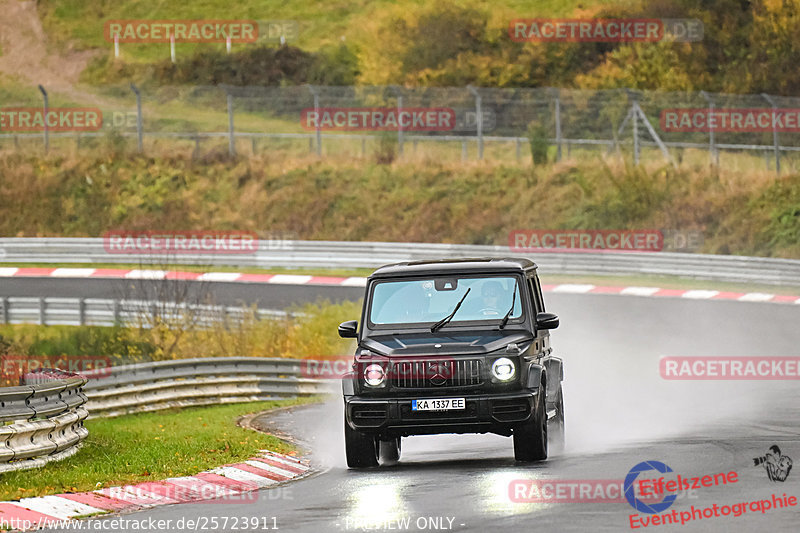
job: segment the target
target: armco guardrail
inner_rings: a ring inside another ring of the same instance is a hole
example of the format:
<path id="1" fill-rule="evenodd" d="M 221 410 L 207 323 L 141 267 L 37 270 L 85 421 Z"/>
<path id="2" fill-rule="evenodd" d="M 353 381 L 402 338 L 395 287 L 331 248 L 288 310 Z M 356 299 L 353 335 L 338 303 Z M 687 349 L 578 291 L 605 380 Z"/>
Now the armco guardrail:
<path id="1" fill-rule="evenodd" d="M 292 316 L 285 311 L 265 309 L 253 309 L 246 307 L 221 306 L 154 301 L 48 297 L 0 297 L 0 324 L 17 324 L 30 323 L 43 325 L 108 326 L 121 325 L 148 328 L 157 323 L 185 324 L 190 321 L 194 326 L 202 328 L 217 323 L 238 323 L 249 317 L 260 319 Z"/>
<path id="2" fill-rule="evenodd" d="M 52 461 L 62 459 L 75 453 L 88 433 L 82 422 L 88 417 L 88 412 L 83 406 L 88 399 L 81 390 L 88 381 L 83 377 L 59 372 L 58 375 L 30 374 L 24 386 L 0 388 L 0 422 L 6 425 L 0 425 L 0 472 L 38 467 Z"/>
<path id="3" fill-rule="evenodd" d="M 97 378 L 88 373 L 89 380 L 85 390 L 89 400 L 87 407 L 92 417 L 108 417 L 137 412 L 151 411 L 176 407 L 269 400 L 325 393 L 330 388 L 323 381 L 302 377 L 302 361 L 295 359 L 242 357 L 223 357 L 219 358 L 201 358 L 144 363 L 112 367 L 110 371 L 104 370 Z"/>
<path id="4" fill-rule="evenodd" d="M 557 252 L 527 253 L 514 252 L 507 246 L 465 245 L 420 243 L 304 241 L 286 240 L 277 244 L 273 241 L 259 241 L 258 251 L 253 254 L 206 255 L 198 254 L 178 254 L 169 256 L 107 254 L 101 238 L 1 238 L 0 243 L 0 261 L 8 263 L 114 263 L 148 265 L 177 264 L 270 267 L 355 267 L 372 268 L 392 262 L 444 258 L 524 256 L 533 259 L 545 274 L 612 275 L 669 275 L 728 282 L 756 282 L 770 284 L 800 285 L 800 260 L 681 253 Z M 69 278 L 69 268 L 59 274 Z M 9 274 L 0 269 L 0 275 Z"/>
<path id="5" fill-rule="evenodd" d="M 0 423 L 14 422 L 9 425 L 0 425 L 0 472 L 38 467 L 73 454 L 88 433 L 82 422 L 91 414 L 92 418 L 107 417 L 179 407 L 271 400 L 313 395 L 330 391 L 334 385 L 302 376 L 303 360 L 271 358 L 224 357 L 188 359 L 123 365 L 101 370 L 95 376 L 90 372 L 84 377 L 71 376 L 64 379 L 52 379 L 66 373 L 54 376 L 45 372 L 26 375 L 26 381 L 32 383 L 24 386 L 0 388 Z"/>

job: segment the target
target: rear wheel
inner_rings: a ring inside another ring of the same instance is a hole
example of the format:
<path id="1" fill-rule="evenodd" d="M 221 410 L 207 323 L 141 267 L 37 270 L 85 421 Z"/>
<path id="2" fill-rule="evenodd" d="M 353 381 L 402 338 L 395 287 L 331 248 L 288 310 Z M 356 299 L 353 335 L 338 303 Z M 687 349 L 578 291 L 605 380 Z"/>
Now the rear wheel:
<path id="1" fill-rule="evenodd" d="M 559 386 L 555 407 L 556 411 L 556 416 L 549 422 L 550 426 L 549 431 L 551 444 L 550 449 L 558 453 L 564 450 L 565 444 L 565 419 L 564 412 L 563 393 L 561 387 Z"/>
<path id="2" fill-rule="evenodd" d="M 514 429 L 513 437 L 514 447 L 514 453 L 516 461 L 528 462 L 545 460 L 548 455 L 548 427 L 545 403 L 544 387 L 542 386 L 536 400 L 536 405 L 532 414 L 529 420 Z"/>
<path id="3" fill-rule="evenodd" d="M 366 468 L 378 466 L 378 451 L 376 437 L 352 429 L 345 419 L 344 430 L 347 465 L 351 468 Z"/>
<path id="4" fill-rule="evenodd" d="M 387 440 L 378 440 L 378 456 L 381 464 L 393 464 L 399 461 L 401 453 L 401 438 L 399 437 Z"/>

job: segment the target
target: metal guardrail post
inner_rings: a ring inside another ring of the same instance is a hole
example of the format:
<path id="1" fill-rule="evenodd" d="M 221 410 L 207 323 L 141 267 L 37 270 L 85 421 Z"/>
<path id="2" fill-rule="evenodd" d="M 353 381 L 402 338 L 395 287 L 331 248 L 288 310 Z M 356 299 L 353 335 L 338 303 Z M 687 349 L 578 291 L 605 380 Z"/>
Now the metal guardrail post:
<path id="1" fill-rule="evenodd" d="M 138 152 L 143 152 L 143 122 L 141 100 L 141 95 L 139 89 L 131 82 L 130 87 L 136 96 L 137 114 L 137 140 Z"/>
<path id="2" fill-rule="evenodd" d="M 2 320 L 3 324 L 9 324 L 9 316 L 8 301 L 5 297 L 0 297 L 0 311 L 2 316 Z"/>
<path id="3" fill-rule="evenodd" d="M 86 325 L 85 314 L 85 299 L 83 298 L 79 298 L 78 307 L 79 323 L 80 327 Z"/>
<path id="4" fill-rule="evenodd" d="M 38 299 L 39 303 L 39 325 L 46 325 L 46 303 L 44 297 L 41 297 Z"/>
<path id="5" fill-rule="evenodd" d="M 467 88 L 475 98 L 477 133 L 476 131 L 478 148 L 478 159 L 482 160 L 484 155 L 483 134 L 482 100 L 482 98 L 477 89 L 473 85 L 468 85 Z"/>
<path id="6" fill-rule="evenodd" d="M 781 171 L 780 149 L 778 133 L 776 125 L 775 116 L 777 112 L 777 106 L 773 98 L 769 95 L 762 93 L 761 95 L 771 106 L 773 110 L 772 118 L 773 140 L 773 148 L 775 160 L 776 172 L 779 175 Z"/>
<path id="7" fill-rule="evenodd" d="M 43 122 L 44 126 L 43 130 L 44 148 L 46 154 L 49 149 L 49 130 L 47 116 L 49 107 L 48 96 L 47 92 L 43 86 L 39 83 L 38 88 L 43 96 Z"/>

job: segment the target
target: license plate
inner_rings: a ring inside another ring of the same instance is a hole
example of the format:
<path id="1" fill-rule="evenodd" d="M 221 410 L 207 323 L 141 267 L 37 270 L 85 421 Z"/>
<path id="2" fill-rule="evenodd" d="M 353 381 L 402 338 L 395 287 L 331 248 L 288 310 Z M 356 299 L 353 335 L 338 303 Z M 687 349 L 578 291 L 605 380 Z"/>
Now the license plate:
<path id="1" fill-rule="evenodd" d="M 445 398 L 443 399 L 424 399 L 412 400 L 412 411 L 435 411 L 458 410 L 465 410 L 465 398 Z"/>

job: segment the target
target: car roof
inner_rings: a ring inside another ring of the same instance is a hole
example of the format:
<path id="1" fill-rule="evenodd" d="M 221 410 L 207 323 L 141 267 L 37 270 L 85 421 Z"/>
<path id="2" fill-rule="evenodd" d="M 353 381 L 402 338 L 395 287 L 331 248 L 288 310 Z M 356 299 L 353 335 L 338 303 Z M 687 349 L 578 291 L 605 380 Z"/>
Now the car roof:
<path id="1" fill-rule="evenodd" d="M 536 264 L 528 259 L 511 257 L 499 258 L 479 258 L 446 259 L 404 262 L 382 266 L 373 272 L 370 278 L 381 278 L 428 275 L 445 274 L 516 272 L 524 272 L 537 269 Z"/>

